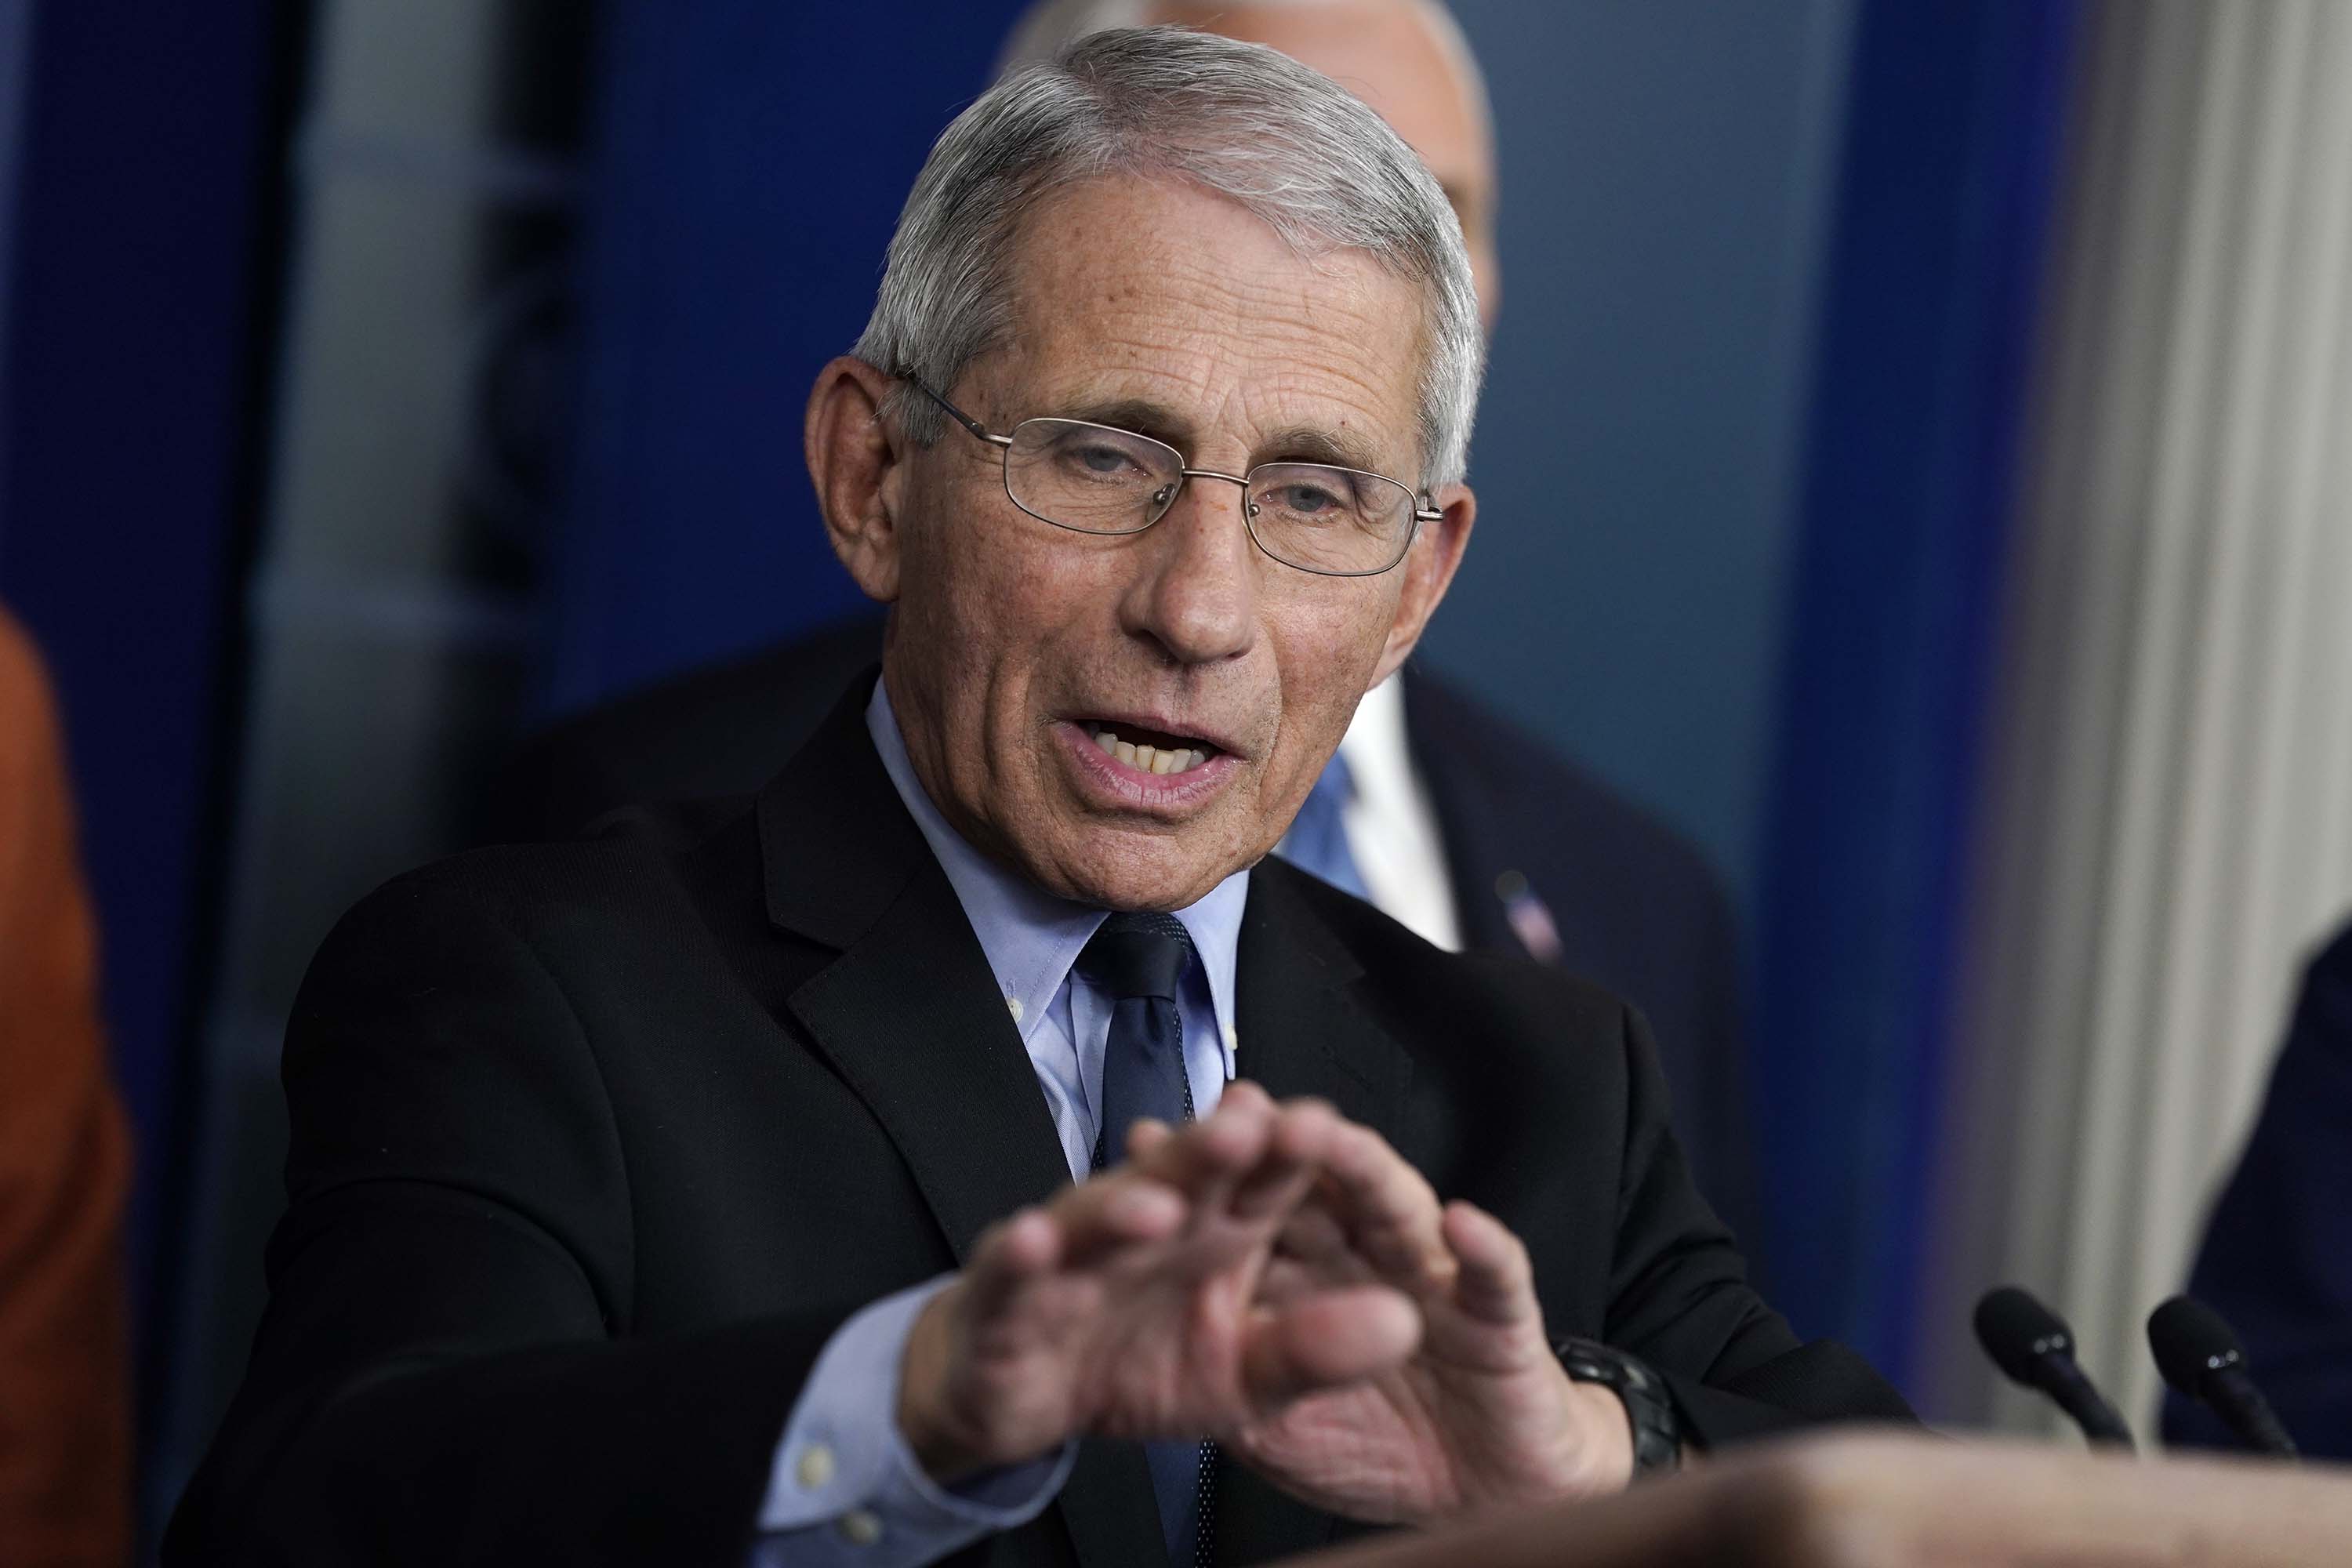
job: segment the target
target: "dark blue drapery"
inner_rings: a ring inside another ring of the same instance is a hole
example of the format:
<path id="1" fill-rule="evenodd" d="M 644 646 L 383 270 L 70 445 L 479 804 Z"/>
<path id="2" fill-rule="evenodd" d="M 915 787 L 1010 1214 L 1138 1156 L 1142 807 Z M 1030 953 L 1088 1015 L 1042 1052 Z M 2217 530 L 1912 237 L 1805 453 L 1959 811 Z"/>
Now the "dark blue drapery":
<path id="1" fill-rule="evenodd" d="M 1803 1331 L 1849 1339 L 1901 1382 L 1909 1343 L 1944 1031 L 1987 683 L 2053 183 L 2058 172 L 2075 6 L 2057 0 L 1990 0 L 1971 5 L 1869 0 L 1860 16 L 1821 322 L 1758 923 L 1758 1082 L 1780 1301 Z"/>

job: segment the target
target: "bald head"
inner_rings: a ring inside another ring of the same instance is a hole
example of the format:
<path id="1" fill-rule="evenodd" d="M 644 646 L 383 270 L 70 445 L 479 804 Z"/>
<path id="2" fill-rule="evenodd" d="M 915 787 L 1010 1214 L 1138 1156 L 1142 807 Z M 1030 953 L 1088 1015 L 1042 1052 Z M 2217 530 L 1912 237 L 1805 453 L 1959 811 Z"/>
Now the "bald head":
<path id="1" fill-rule="evenodd" d="M 1104 27 L 1173 24 L 1270 47 L 1335 80 L 1372 106 L 1432 169 L 1461 220 L 1475 274 L 1482 319 L 1491 332 L 1500 302 L 1500 282 L 1495 239 L 1496 178 L 1491 123 L 1483 79 L 1452 16 L 1433 0 L 1041 0 L 1014 26 L 1003 63 L 1008 67 L 1050 58 L 1072 39 Z"/>

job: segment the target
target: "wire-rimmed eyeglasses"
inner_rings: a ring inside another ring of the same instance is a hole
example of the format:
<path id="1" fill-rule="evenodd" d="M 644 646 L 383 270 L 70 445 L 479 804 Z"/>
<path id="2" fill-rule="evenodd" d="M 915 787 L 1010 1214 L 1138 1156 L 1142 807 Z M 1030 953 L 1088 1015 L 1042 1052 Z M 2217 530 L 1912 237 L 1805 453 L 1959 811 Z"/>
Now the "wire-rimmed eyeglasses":
<path id="1" fill-rule="evenodd" d="M 1256 465 L 1242 476 L 1187 466 L 1181 454 L 1161 441 L 1115 426 L 1057 417 L 1025 418 L 1008 434 L 992 433 L 920 380 L 904 377 L 977 439 L 1001 449 L 1006 495 L 1023 512 L 1055 526 L 1082 533 L 1118 535 L 1140 532 L 1167 515 L 1189 479 L 1213 479 L 1240 486 L 1244 526 L 1260 551 L 1286 565 L 1320 575 L 1352 577 L 1381 574 L 1405 558 L 1420 522 L 1439 521 L 1444 513 L 1400 481 L 1367 471 L 1321 463 L 1284 461 Z"/>

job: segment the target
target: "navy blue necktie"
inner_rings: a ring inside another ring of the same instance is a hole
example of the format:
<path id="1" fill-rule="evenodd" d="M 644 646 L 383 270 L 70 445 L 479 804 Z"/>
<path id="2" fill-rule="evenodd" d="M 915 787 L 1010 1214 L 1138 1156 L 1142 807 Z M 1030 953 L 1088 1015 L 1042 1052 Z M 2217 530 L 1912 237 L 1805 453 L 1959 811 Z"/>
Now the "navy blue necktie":
<path id="1" fill-rule="evenodd" d="M 1343 755 L 1335 752 L 1275 852 L 1290 863 L 1360 899 L 1370 899 L 1346 837 L 1343 811 L 1355 794 L 1352 773 Z"/>
<path id="2" fill-rule="evenodd" d="M 1194 952 L 1184 928 L 1171 914 L 1112 913 L 1076 960 L 1077 973 L 1110 996 L 1113 1005 L 1105 1054 L 1095 1169 L 1103 1169 L 1124 1159 L 1126 1132 L 1135 1120 L 1150 1117 L 1172 1125 L 1192 1118 L 1193 1109 L 1185 1066 L 1179 987 Z M 1195 1563 L 1207 1542 L 1206 1520 L 1212 1446 L 1203 1442 L 1172 1440 L 1147 1443 L 1144 1447 L 1171 1564 Z"/>

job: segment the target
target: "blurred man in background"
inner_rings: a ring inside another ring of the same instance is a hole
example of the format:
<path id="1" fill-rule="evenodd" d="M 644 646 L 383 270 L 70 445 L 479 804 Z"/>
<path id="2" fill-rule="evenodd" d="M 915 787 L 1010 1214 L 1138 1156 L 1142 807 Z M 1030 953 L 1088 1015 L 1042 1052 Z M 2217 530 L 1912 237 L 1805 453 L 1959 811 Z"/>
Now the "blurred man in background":
<path id="1" fill-rule="evenodd" d="M 120 1230 L 131 1165 L 128 1133 L 110 1083 L 98 1015 L 94 924 L 74 856 L 74 826 L 55 711 L 38 657 L 16 621 L 0 612 L 0 1563 L 14 1568 L 116 1568 L 129 1561 L 131 1422 Z"/>
<path id="2" fill-rule="evenodd" d="M 1366 695 L 1333 763 L 1276 853 L 1376 906 L 1439 947 L 1521 954 L 1589 976 L 1634 1001 L 1649 1016 L 1697 1183 L 1755 1258 L 1760 1238 L 1745 1078 L 1737 936 L 1722 889 L 1696 849 L 1635 805 L 1427 669 L 1412 666 Z M 654 687 L 562 724 L 529 749 L 508 773 L 491 815 L 497 837 L 562 837 L 625 803 L 751 794 L 791 757 L 848 681 L 879 656 L 880 620 L 866 620 Z M 999 73 L 1046 61 L 1074 39 L 1105 28 L 1171 23 L 1268 46 L 1322 72 L 1372 105 L 1429 166 L 1459 216 L 1489 335 L 1502 300 L 1496 237 L 1498 199 L 1491 112 L 1482 72 L 1452 16 L 1433 0 L 1265 0 L 1225 5 L 1186 0 L 1046 0 L 1027 11 L 1010 33 Z"/>

